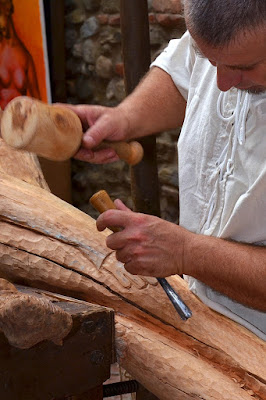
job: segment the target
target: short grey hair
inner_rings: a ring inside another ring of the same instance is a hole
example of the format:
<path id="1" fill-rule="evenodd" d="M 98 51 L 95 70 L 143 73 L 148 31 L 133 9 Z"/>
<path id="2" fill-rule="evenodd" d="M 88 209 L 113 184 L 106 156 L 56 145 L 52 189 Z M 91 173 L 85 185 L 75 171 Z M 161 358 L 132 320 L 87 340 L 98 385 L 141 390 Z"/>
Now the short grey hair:
<path id="1" fill-rule="evenodd" d="M 213 46 L 222 46 L 230 43 L 235 38 L 238 33 L 248 31 L 253 32 L 251 31 L 260 26 L 266 26 L 266 0 L 183 0 L 184 8 L 187 24 L 192 33 L 199 37 L 207 43 Z"/>

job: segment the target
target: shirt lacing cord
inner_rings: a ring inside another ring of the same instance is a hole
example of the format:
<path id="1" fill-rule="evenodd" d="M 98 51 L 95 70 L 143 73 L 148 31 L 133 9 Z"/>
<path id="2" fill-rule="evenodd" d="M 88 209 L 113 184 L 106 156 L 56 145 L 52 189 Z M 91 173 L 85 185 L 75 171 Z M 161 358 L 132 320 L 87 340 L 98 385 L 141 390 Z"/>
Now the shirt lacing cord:
<path id="1" fill-rule="evenodd" d="M 235 111 L 228 117 L 224 116 L 225 100 L 226 93 L 221 92 L 218 98 L 217 105 L 217 116 L 223 121 L 227 123 L 234 121 L 234 131 L 232 135 L 216 163 L 216 173 L 214 189 L 210 199 L 207 211 L 207 217 L 201 231 L 209 228 L 216 208 L 218 197 L 219 183 L 229 176 L 233 170 L 236 150 L 238 145 L 244 145 L 246 137 L 246 123 L 248 114 L 250 107 L 251 95 L 247 92 L 238 90 Z M 229 153 L 231 149 L 231 154 Z"/>

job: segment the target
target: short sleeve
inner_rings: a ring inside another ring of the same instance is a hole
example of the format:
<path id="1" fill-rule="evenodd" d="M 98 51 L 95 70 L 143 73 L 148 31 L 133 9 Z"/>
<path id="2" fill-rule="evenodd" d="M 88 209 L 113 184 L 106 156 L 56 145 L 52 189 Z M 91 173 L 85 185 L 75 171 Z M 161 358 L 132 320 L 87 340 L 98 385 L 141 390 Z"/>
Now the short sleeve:
<path id="1" fill-rule="evenodd" d="M 196 57 L 195 51 L 192 45 L 192 39 L 188 31 L 179 39 L 175 39 L 171 40 L 166 48 L 162 52 L 155 60 L 151 65 L 151 68 L 155 66 L 160 68 L 169 74 L 180 92 L 186 101 L 188 98 L 188 93 L 190 82 L 192 72 Z"/>

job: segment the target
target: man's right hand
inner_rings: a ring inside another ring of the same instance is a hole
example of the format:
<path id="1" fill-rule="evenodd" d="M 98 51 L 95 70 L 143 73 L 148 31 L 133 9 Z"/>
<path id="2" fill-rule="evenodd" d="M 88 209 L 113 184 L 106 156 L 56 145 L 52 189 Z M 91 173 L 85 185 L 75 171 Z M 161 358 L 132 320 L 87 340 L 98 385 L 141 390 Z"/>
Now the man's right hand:
<path id="1" fill-rule="evenodd" d="M 121 112 L 117 107 L 111 108 L 100 106 L 79 105 L 75 106 L 71 105 L 65 105 L 77 114 L 81 121 L 84 133 L 84 134 L 81 146 L 79 150 L 74 157 L 79 160 L 97 164 L 103 164 L 113 162 L 119 160 L 119 158 L 114 150 L 110 148 L 99 150 L 96 149 L 99 144 L 104 140 L 113 141 L 127 140 L 127 135 L 129 128 L 129 124 L 125 113 Z"/>
<path id="2" fill-rule="evenodd" d="M 174 129 L 178 126 L 182 125 L 184 119 L 186 106 L 186 101 L 177 89 L 170 75 L 159 68 L 154 67 L 145 77 L 131 94 L 125 98 L 119 106 L 112 108 L 100 106 L 79 105 L 75 106 L 65 105 L 74 111 L 79 117 L 82 123 L 84 135 L 81 147 L 75 157 L 81 160 L 93 163 L 107 163 L 115 161 L 119 159 L 114 150 L 110 148 L 98 151 L 94 149 L 104 140 L 111 141 L 126 141 L 142 137 L 166 130 Z"/>

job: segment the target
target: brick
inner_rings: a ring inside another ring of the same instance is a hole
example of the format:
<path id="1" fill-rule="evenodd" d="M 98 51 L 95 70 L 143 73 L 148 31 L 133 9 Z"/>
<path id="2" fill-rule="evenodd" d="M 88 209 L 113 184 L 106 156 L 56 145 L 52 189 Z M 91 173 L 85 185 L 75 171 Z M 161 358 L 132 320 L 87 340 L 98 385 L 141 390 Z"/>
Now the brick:
<path id="1" fill-rule="evenodd" d="M 105 25 L 109 23 L 108 22 L 109 16 L 106 14 L 99 14 L 97 17 L 99 22 L 101 25 Z"/>
<path id="2" fill-rule="evenodd" d="M 154 13 L 149 13 L 149 23 L 152 24 L 156 23 L 156 18 Z"/>
<path id="3" fill-rule="evenodd" d="M 120 14 L 115 14 L 117 15 L 110 15 L 109 18 L 108 22 L 110 23 L 108 24 L 112 26 L 116 25 L 120 25 Z"/>
<path id="4" fill-rule="evenodd" d="M 124 64 L 122 63 L 117 63 L 115 66 L 115 73 L 120 76 L 123 77 L 124 75 Z"/>
<path id="5" fill-rule="evenodd" d="M 181 15 L 177 14 L 156 14 L 156 19 L 159 24 L 164 27 L 169 28 L 174 28 L 181 24 L 179 23 L 182 22 L 183 24 L 184 19 Z"/>
<path id="6" fill-rule="evenodd" d="M 157 12 L 162 13 L 170 13 L 177 14 L 181 13 L 182 8 L 181 1 L 182 0 L 153 0 L 152 5 L 153 9 Z"/>

